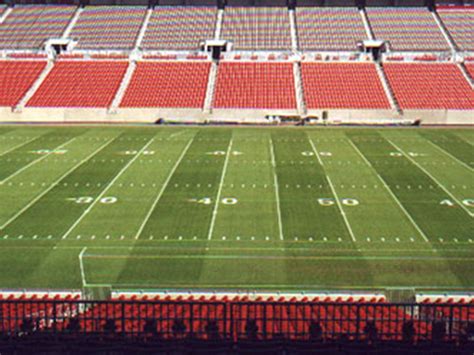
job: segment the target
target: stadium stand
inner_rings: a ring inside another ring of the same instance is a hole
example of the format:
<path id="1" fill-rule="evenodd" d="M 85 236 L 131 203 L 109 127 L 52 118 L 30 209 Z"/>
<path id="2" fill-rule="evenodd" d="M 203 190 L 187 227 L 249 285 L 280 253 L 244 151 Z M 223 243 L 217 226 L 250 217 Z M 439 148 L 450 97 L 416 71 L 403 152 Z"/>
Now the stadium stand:
<path id="1" fill-rule="evenodd" d="M 302 63 L 301 68 L 303 87 L 306 103 L 309 109 L 323 108 L 342 109 L 352 108 L 355 109 L 390 109 L 390 105 L 382 86 L 374 64 L 364 63 Z"/>
<path id="2" fill-rule="evenodd" d="M 229 7 L 225 10 L 222 28 L 221 39 L 228 40 L 234 43 L 234 49 L 239 50 L 291 50 L 291 38 L 290 25 L 288 11 L 286 8 L 271 7 Z"/>
<path id="3" fill-rule="evenodd" d="M 243 108 L 266 109 L 296 109 L 296 102 L 292 63 L 263 63 L 249 62 L 245 63 L 225 62 L 219 65 L 215 94 L 214 108 Z"/>
<path id="4" fill-rule="evenodd" d="M 191 6 L 181 7 L 160 6 L 154 9 L 147 28 L 143 42 L 141 47 L 148 50 L 198 50 L 200 42 L 210 39 L 214 39 L 217 12 L 215 8 L 211 7 L 195 7 Z"/>
<path id="5" fill-rule="evenodd" d="M 365 8 L 376 39 L 388 41 L 393 51 L 442 51 L 449 50 L 449 46 L 431 13 L 425 8 L 369 8 Z"/>
<path id="6" fill-rule="evenodd" d="M 388 304 L 384 298 L 349 297 L 346 301 L 340 297 L 310 298 L 263 297 L 259 296 L 251 300 L 249 296 L 197 297 L 191 296 L 122 296 L 104 301 L 81 301 L 78 294 L 56 295 L 52 294 L 34 295 L 27 296 L 0 296 L 0 306 L 2 317 L 0 323 L 0 334 L 9 334 L 47 331 L 57 336 L 65 331 L 68 335 L 76 333 L 114 334 L 132 336 L 158 335 L 161 340 L 185 339 L 190 336 L 200 339 L 222 338 L 235 341 L 242 339 L 272 339 L 305 340 L 311 339 L 329 341 L 343 338 L 348 341 L 363 340 L 421 341 L 431 339 L 435 334 L 436 323 L 440 321 L 445 331 L 440 335 L 443 340 L 459 340 L 465 333 L 469 321 L 474 321 L 474 304 L 472 300 L 452 302 L 424 302 L 416 304 Z M 407 325 L 412 326 L 411 335 L 407 330 Z"/>
<path id="7" fill-rule="evenodd" d="M 123 107 L 171 107 L 202 108 L 204 103 L 210 67 L 210 62 L 139 62 L 120 106 Z"/>
<path id="8" fill-rule="evenodd" d="M 143 7 L 135 7 L 129 6 L 125 7 L 119 6 L 89 6 L 84 9 L 72 30 L 70 37 L 74 39 L 78 39 L 78 49 L 132 49 L 135 45 L 140 29 L 147 10 Z"/>
<path id="9" fill-rule="evenodd" d="M 65 61 L 58 61 L 49 74 L 31 99 L 26 105 L 30 107 L 108 107 L 111 103 L 120 85 L 122 79 L 128 67 L 128 63 L 124 61 Z"/>
<path id="10" fill-rule="evenodd" d="M 19 61 L 0 61 L 0 106 L 9 106 L 11 107 L 16 106 L 21 99 L 36 80 L 46 65 L 45 61 Z"/>
<path id="11" fill-rule="evenodd" d="M 1 5 L 0 3 L 0 16 L 2 16 L 7 7 L 5 5 Z"/>
<path id="12" fill-rule="evenodd" d="M 44 42 L 49 39 L 55 37 L 61 37 L 62 34 L 73 15 L 76 8 L 73 6 L 51 5 L 46 6 L 32 5 L 20 5 L 15 7 L 0 26 L 0 49 L 39 49 Z"/>
<path id="13" fill-rule="evenodd" d="M 448 30 L 459 49 L 474 51 L 474 37 L 473 33 L 474 29 L 474 7 L 463 9 L 440 9 L 437 11 L 445 26 Z"/>
<path id="14" fill-rule="evenodd" d="M 356 45 L 358 41 L 367 39 L 367 35 L 359 11 L 355 8 L 324 8 L 304 7 L 296 9 L 296 19 L 300 50 L 316 50 L 327 51 L 348 50 L 353 51 L 357 49 Z"/>
<path id="15" fill-rule="evenodd" d="M 437 109 L 470 110 L 474 109 L 474 91 L 462 74 L 459 68 L 454 64 L 426 63 L 386 63 L 384 66 L 387 77 L 396 98 L 399 104 L 402 109 Z"/>

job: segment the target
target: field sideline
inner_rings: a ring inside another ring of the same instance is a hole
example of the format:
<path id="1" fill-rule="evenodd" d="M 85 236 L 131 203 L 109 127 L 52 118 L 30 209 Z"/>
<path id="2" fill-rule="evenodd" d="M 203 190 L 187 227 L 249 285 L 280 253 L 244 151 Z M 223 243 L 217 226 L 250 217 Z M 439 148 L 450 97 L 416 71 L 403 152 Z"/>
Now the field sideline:
<path id="1" fill-rule="evenodd" d="M 212 127 L 108 127 L 0 126 L 0 257 L 1 263 L 0 288 L 79 288 L 84 285 L 111 285 L 118 288 L 192 288 L 297 289 L 380 289 L 394 287 L 429 289 L 474 290 L 474 129 L 254 128 Z"/>

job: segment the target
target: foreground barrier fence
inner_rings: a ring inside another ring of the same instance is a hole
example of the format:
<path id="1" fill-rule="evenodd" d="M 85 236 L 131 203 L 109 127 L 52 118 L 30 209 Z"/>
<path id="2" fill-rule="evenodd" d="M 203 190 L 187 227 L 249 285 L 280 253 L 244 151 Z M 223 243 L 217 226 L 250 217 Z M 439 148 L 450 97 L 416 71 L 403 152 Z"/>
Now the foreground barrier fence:
<path id="1" fill-rule="evenodd" d="M 0 336 L 13 337 L 42 333 L 51 335 L 82 334 L 111 335 L 125 337 L 150 337 L 160 339 L 192 339 L 237 341 L 243 339 L 331 340 L 335 339 L 358 340 L 380 340 L 416 342 L 429 340 L 458 341 L 474 340 L 474 304 L 413 304 L 357 303 L 266 302 L 172 301 L 126 301 L 20 300 L 1 300 L 0 305 Z"/>

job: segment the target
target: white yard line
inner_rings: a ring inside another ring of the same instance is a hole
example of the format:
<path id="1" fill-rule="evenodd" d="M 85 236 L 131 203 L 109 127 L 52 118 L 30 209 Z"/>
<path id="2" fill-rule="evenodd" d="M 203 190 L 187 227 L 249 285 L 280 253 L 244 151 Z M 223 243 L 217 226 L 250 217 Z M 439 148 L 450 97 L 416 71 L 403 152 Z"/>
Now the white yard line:
<path id="1" fill-rule="evenodd" d="M 208 240 L 211 240 L 214 229 L 215 222 L 218 211 L 218 207 L 220 203 L 220 198 L 223 184 L 227 169 L 230 153 L 232 148 L 233 140 L 232 138 L 231 138 L 227 151 L 223 169 L 221 177 L 217 195 L 214 208 L 212 213 L 211 222 L 208 235 Z"/>
<path id="2" fill-rule="evenodd" d="M 65 239 L 92 209 L 96 204 L 112 186 L 118 179 L 142 154 L 154 140 L 153 138 L 144 146 L 140 150 L 119 172 L 109 183 L 89 206 L 82 214 L 66 232 L 61 239 Z"/>
<path id="3" fill-rule="evenodd" d="M 74 137 L 69 140 L 59 146 L 58 146 L 54 148 L 48 153 L 24 166 L 7 177 L 1 181 L 0 180 L 0 185 L 4 184 L 6 182 L 20 173 L 25 170 L 37 163 L 43 160 L 52 154 L 57 150 L 62 148 L 76 139 L 76 137 Z"/>
<path id="4" fill-rule="evenodd" d="M 190 147 L 194 140 L 194 136 L 188 143 L 182 152 L 179 158 L 176 162 L 169 174 L 159 193 L 153 203 L 141 225 L 138 231 L 135 236 L 135 239 L 138 239 L 152 214 L 156 206 L 161 198 L 171 179 L 180 163 Z"/>
<path id="5" fill-rule="evenodd" d="M 111 143 L 115 138 L 108 141 L 93 152 L 85 158 L 83 159 L 77 164 L 67 171 L 62 175 L 45 190 L 42 192 L 24 207 L 6 222 L 0 227 L 0 229 L 4 229 L 4 228 L 15 220 L 27 210 L 52 189 L 56 186 L 66 177 L 74 171 L 80 166 L 89 160 L 99 152 Z"/>
<path id="6" fill-rule="evenodd" d="M 472 172 L 474 172 L 474 168 L 471 167 L 451 154 L 447 151 L 440 147 L 434 143 L 427 139 L 425 140 L 437 149 L 449 157 L 453 160 L 460 164 Z"/>
<path id="7" fill-rule="evenodd" d="M 81 251 L 79 255 L 79 263 L 81 276 L 82 284 L 83 287 L 87 286 L 87 285 L 84 266 L 83 261 L 83 256 L 87 249 L 87 247 L 84 247 Z"/>
<path id="8" fill-rule="evenodd" d="M 445 187 L 431 174 L 423 167 L 407 154 L 400 148 L 390 140 L 388 139 L 386 140 L 393 146 L 409 160 L 414 164 L 427 175 L 434 181 L 435 181 L 437 185 L 451 197 L 465 212 L 467 212 L 470 217 L 474 217 L 474 212 L 469 211 L 462 203 L 461 201 L 460 201 Z"/>
<path id="9" fill-rule="evenodd" d="M 356 242 L 356 239 L 350 224 L 346 215 L 343 209 L 343 208 L 336 191 L 328 174 L 326 172 L 325 175 L 331 190 L 335 198 L 338 207 L 345 223 L 347 229 L 350 235 L 353 242 Z M 310 144 L 321 166 L 324 167 L 323 161 L 322 160 L 319 155 L 319 153 L 316 148 L 311 138 L 308 138 Z"/>
<path id="10" fill-rule="evenodd" d="M 43 135 L 39 135 L 32 138 L 13 147 L 2 153 L 0 155 L 1 156 L 5 155 L 17 149 L 22 147 L 35 140 L 40 138 Z"/>
<path id="11" fill-rule="evenodd" d="M 354 149 L 364 161 L 374 172 L 377 177 L 381 182 L 394 200 L 418 232 L 426 242 L 430 241 L 412 217 L 404 207 L 390 188 L 382 177 L 378 173 L 372 165 L 355 144 L 349 139 L 349 143 L 351 144 Z"/>
<path id="12" fill-rule="evenodd" d="M 279 194 L 279 188 L 278 179 L 276 171 L 276 164 L 274 151 L 274 147 L 272 139 L 270 137 L 270 143 L 271 163 L 272 163 L 274 179 L 275 191 L 277 206 L 277 211 L 278 223 L 280 240 L 284 240 L 283 230 L 282 225 L 281 208 Z"/>

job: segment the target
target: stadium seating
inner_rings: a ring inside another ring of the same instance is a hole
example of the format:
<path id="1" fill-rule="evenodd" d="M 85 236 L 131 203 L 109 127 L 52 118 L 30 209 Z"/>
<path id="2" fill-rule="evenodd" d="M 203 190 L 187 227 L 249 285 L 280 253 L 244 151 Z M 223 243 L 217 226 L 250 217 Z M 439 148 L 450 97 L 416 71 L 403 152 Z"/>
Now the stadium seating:
<path id="1" fill-rule="evenodd" d="M 361 16 L 356 8 L 326 8 L 304 7 L 296 9 L 296 18 L 299 46 L 299 50 L 357 50 L 356 42 L 367 39 L 367 35 L 362 20 Z"/>
<path id="2" fill-rule="evenodd" d="M 467 70 L 472 80 L 474 81 L 474 63 L 467 63 L 469 64 L 465 64 Z"/>
<path id="3" fill-rule="evenodd" d="M 21 99 L 36 80 L 46 65 L 46 61 L 0 61 L 0 106 L 14 106 L 18 104 Z"/>
<path id="4" fill-rule="evenodd" d="M 210 66 L 210 62 L 139 62 L 120 106 L 123 107 L 171 107 L 202 108 L 204 103 L 205 98 Z"/>
<path id="5" fill-rule="evenodd" d="M 302 63 L 301 69 L 304 95 L 308 109 L 346 109 L 350 108 L 357 109 L 389 109 L 390 105 L 379 78 L 374 64 L 364 63 Z"/>
<path id="6" fill-rule="evenodd" d="M 292 64 L 288 63 L 242 63 L 228 62 L 219 64 L 218 76 L 216 86 L 214 107 L 219 108 L 291 109 L 296 109 L 296 104 Z"/>
<path id="7" fill-rule="evenodd" d="M 234 49 L 241 50 L 291 50 L 291 36 L 288 10 L 285 8 L 271 7 L 261 7 L 257 8 L 249 7 L 229 7 L 225 9 L 221 39 L 228 40 L 234 43 Z"/>
<path id="8" fill-rule="evenodd" d="M 391 49 L 395 51 L 426 51 L 430 50 L 437 51 L 449 50 L 449 46 L 431 13 L 426 8 L 372 8 L 368 7 L 366 10 L 372 28 L 377 39 L 382 40 L 389 41 Z"/>
<path id="9" fill-rule="evenodd" d="M 2 16 L 7 7 L 4 5 L 0 5 L 0 16 Z"/>
<path id="10" fill-rule="evenodd" d="M 109 107 L 119 87 L 122 79 L 128 67 L 128 63 L 124 61 L 58 61 L 27 105 L 33 107 Z"/>
<path id="11" fill-rule="evenodd" d="M 397 100 L 402 109 L 474 109 L 474 91 L 462 74 L 459 68 L 454 64 L 422 63 L 412 63 L 408 64 L 392 63 L 387 63 L 384 66 L 387 77 Z"/>
<path id="12" fill-rule="evenodd" d="M 44 329 L 51 327 L 52 323 L 51 319 L 53 316 L 59 319 L 67 318 L 76 315 L 79 311 L 79 306 L 76 304 L 60 303 L 54 303 L 54 301 L 72 301 L 81 299 L 79 294 L 70 294 L 66 295 L 62 294 L 51 295 L 47 294 L 41 295 L 24 295 L 16 296 L 12 294 L 8 295 L 4 295 L 0 293 L 0 301 L 20 301 L 13 303 L 2 303 L 0 309 L 0 334 L 5 334 L 11 331 L 21 331 L 20 327 L 38 329 Z M 60 327 L 60 322 L 54 324 Z M 27 325 L 30 320 L 32 322 Z"/>
<path id="13" fill-rule="evenodd" d="M 126 7 L 116 6 L 91 6 L 84 9 L 72 30 L 70 37 L 79 40 L 77 49 L 130 49 L 134 47 L 143 21 L 147 10 L 143 7 L 134 7 L 130 6 Z"/>
<path id="14" fill-rule="evenodd" d="M 198 50 L 200 42 L 210 39 L 214 39 L 215 33 L 216 16 L 217 12 L 215 8 L 211 7 L 192 7 L 194 6 L 178 7 L 162 6 L 155 8 L 149 22 L 142 45 L 142 48 L 150 50 Z"/>
<path id="15" fill-rule="evenodd" d="M 442 20 L 445 26 L 449 31 L 459 49 L 474 51 L 474 37 L 473 33 L 474 29 L 474 7 L 469 10 L 460 9 L 448 10 L 439 9 L 438 13 Z"/>
<path id="16" fill-rule="evenodd" d="M 76 8 L 72 6 L 62 6 L 50 5 L 46 6 L 28 5 L 20 5 L 15 7 L 0 26 L 0 49 L 39 49 L 44 42 L 49 39 L 61 37 L 69 22 L 73 15 Z"/>

